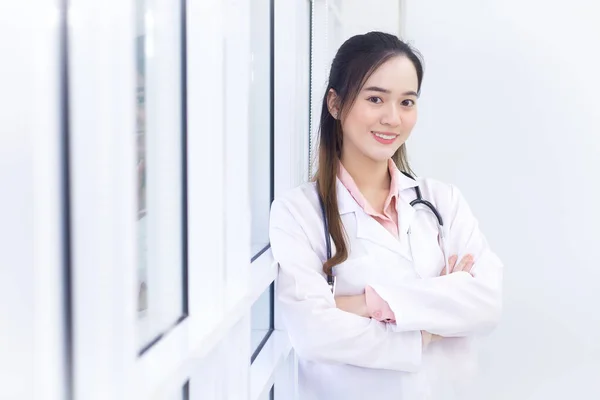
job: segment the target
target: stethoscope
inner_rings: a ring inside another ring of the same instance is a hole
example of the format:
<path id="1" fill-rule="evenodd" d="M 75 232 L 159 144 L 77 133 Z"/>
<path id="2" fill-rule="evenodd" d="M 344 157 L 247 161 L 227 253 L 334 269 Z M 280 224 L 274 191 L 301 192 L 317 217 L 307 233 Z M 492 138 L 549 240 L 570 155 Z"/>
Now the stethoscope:
<path id="1" fill-rule="evenodd" d="M 416 193 L 416 198 L 409 203 L 413 208 L 416 206 L 421 205 L 425 206 L 429 211 L 433 213 L 436 218 L 438 225 L 438 232 L 440 240 L 440 244 L 444 255 L 444 259 L 446 260 L 446 253 L 444 231 L 444 223 L 440 213 L 432 203 L 422 198 L 422 195 L 419 186 L 415 186 L 414 189 Z M 327 261 L 332 257 L 331 252 L 331 238 L 329 233 L 328 220 L 326 214 L 325 206 L 323 200 L 320 195 L 318 196 L 322 213 L 324 224 L 324 232 L 326 240 L 326 249 Z M 331 275 L 327 275 L 327 282 L 333 294 L 335 292 L 336 280 L 333 272 Z M 403 174 L 413 180 L 415 180 L 415 178 L 406 172 L 402 171 Z M 448 273 L 448 264 L 445 262 L 446 273 Z M 410 227 L 408 231 L 409 241 L 410 243 Z"/>

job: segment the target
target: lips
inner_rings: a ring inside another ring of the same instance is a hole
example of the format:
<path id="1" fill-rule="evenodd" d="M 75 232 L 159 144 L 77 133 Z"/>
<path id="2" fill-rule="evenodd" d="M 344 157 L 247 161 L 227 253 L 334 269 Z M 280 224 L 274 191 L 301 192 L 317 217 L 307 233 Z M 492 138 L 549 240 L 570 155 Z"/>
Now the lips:
<path id="1" fill-rule="evenodd" d="M 372 136 L 373 135 L 374 139 L 383 144 L 390 144 L 394 143 L 396 139 L 399 135 L 389 132 L 381 132 L 371 131 Z"/>

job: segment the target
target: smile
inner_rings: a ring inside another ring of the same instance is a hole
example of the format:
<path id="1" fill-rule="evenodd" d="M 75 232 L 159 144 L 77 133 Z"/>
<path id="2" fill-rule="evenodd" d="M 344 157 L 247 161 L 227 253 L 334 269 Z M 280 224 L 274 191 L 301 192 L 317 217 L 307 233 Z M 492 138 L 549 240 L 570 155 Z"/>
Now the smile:
<path id="1" fill-rule="evenodd" d="M 383 133 L 371 131 L 375 139 L 379 142 L 383 144 L 390 144 L 394 142 L 395 140 L 399 135 L 390 133 Z"/>

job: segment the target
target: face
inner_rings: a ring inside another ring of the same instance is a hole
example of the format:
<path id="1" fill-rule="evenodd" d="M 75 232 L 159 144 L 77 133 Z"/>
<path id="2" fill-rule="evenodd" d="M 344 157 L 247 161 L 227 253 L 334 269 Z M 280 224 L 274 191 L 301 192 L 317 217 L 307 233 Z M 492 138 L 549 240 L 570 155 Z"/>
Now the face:
<path id="1" fill-rule="evenodd" d="M 380 66 L 368 79 L 363 86 L 350 110 L 340 116 L 342 121 L 343 138 L 342 159 L 349 157 L 354 158 L 367 158 L 377 162 L 387 162 L 399 148 L 408 138 L 416 122 L 417 116 L 417 101 L 418 79 L 415 67 L 407 57 L 399 56 L 391 59 Z M 335 106 L 335 92 L 331 91 L 330 96 L 330 111 L 335 118 L 339 111 Z"/>

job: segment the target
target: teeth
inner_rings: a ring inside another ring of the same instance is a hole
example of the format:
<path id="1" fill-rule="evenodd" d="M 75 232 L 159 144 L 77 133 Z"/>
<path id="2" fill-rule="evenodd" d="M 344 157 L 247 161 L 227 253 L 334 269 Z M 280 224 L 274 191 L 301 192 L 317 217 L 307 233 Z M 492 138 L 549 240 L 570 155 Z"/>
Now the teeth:
<path id="1" fill-rule="evenodd" d="M 379 133 L 375 133 L 374 131 L 375 136 L 376 136 L 383 139 L 387 140 L 391 140 L 395 138 L 397 136 L 389 135 L 384 135 Z"/>

